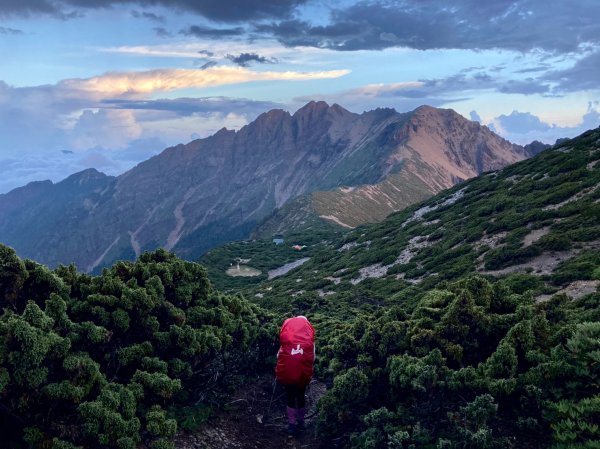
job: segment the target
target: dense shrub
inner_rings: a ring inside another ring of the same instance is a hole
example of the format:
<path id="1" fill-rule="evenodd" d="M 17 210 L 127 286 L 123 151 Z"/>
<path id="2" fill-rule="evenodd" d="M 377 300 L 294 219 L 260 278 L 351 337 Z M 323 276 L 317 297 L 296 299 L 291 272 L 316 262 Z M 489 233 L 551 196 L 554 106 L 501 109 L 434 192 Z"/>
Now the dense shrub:
<path id="1" fill-rule="evenodd" d="M 505 267 L 519 264 L 525 262 L 530 259 L 541 254 L 542 252 L 541 248 L 536 245 L 531 245 L 527 247 L 511 246 L 502 246 L 488 252 L 484 257 L 485 265 L 486 269 L 493 270 L 500 269 Z"/>
<path id="2" fill-rule="evenodd" d="M 0 321 L 0 432 L 17 440 L 21 438 L 32 448 L 69 448 L 80 447 L 134 449 L 142 442 L 151 443 L 152 447 L 171 448 L 169 441 L 177 429 L 177 423 L 170 414 L 185 420 L 187 414 L 174 412 L 197 402 L 200 397 L 208 404 L 223 394 L 228 375 L 242 372 L 245 366 L 257 367 L 275 351 L 276 327 L 269 325 L 269 316 L 239 297 L 221 295 L 212 290 L 203 268 L 197 264 L 183 261 L 162 250 L 144 254 L 136 263 L 120 262 L 97 277 L 77 273 L 73 267 L 61 267 L 53 272 L 31 261 L 20 261 L 9 247 L 0 246 L 0 306 L 4 309 Z"/>
<path id="3" fill-rule="evenodd" d="M 449 284 L 443 289 L 429 292 L 409 316 L 394 309 L 369 317 L 361 317 L 339 334 L 330 335 L 328 347 L 329 371 L 335 374 L 334 386 L 320 403 L 319 430 L 326 438 L 345 439 L 345 445 L 358 448 L 507 448 L 540 447 L 571 448 L 595 447 L 599 444 L 598 409 L 600 372 L 597 366 L 599 322 L 571 325 L 579 319 L 582 304 L 574 304 L 559 297 L 540 305 L 534 304 L 527 290 L 540 286 L 531 276 L 518 276 L 492 284 L 480 277 L 471 277 Z"/>

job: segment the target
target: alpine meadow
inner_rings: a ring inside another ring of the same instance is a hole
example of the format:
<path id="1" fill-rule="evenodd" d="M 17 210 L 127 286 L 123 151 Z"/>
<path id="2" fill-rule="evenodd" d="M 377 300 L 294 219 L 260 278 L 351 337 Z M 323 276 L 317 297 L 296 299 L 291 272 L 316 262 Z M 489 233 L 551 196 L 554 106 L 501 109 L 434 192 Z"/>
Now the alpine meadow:
<path id="1" fill-rule="evenodd" d="M 0 181 L 0 449 L 600 449 L 600 31 L 598 2 L 430 0 L 259 0 L 110 0 L 25 0 L 0 3 Z"/>

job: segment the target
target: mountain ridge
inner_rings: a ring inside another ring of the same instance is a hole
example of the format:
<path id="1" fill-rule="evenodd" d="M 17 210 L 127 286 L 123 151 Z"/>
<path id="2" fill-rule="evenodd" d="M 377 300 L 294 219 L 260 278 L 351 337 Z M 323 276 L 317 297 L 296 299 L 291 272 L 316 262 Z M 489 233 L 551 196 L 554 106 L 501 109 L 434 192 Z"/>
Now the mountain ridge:
<path id="1" fill-rule="evenodd" d="M 237 131 L 222 129 L 211 136 L 170 147 L 116 178 L 87 170 L 56 184 L 0 194 L 0 241 L 16 248 L 20 255 L 51 265 L 74 262 L 87 271 L 94 271 L 118 259 L 133 259 L 144 251 L 163 246 L 185 258 L 194 259 L 219 243 L 247 237 L 256 225 L 291 199 L 314 192 L 389 182 L 390 176 L 403 174 L 392 186 L 401 191 L 406 185 L 425 184 L 422 194 L 411 196 L 409 204 L 479 172 L 526 158 L 529 153 L 522 147 L 511 144 L 480 125 L 466 120 L 456 113 L 425 106 L 409 113 L 399 113 L 392 109 L 377 109 L 359 114 L 353 113 L 336 104 L 312 101 L 291 114 L 281 109 L 267 111 Z M 37 199 L 19 207 L 18 196 L 30 194 L 29 189 Z M 390 211 L 406 206 L 405 202 L 390 207 Z"/>

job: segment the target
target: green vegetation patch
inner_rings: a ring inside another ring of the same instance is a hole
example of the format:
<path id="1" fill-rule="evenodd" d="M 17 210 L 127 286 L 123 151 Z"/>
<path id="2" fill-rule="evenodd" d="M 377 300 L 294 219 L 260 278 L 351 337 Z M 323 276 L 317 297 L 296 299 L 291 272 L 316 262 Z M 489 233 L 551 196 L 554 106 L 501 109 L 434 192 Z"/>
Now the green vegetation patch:
<path id="1" fill-rule="evenodd" d="M 195 263 L 184 261 L 162 250 L 144 254 L 135 262 L 119 262 L 96 277 L 77 272 L 73 266 L 62 266 L 53 271 L 32 261 L 19 259 L 12 249 L 0 245 L 0 399 L 0 431 L 7 446 L 25 441 L 32 448 L 61 448 L 136 449 L 143 443 L 152 447 L 173 448 L 171 441 L 179 424 L 187 430 L 206 420 L 213 404 L 219 405 L 232 377 L 261 366 L 276 350 L 276 328 L 269 315 L 239 297 L 222 295 L 212 289 L 204 268 Z"/>

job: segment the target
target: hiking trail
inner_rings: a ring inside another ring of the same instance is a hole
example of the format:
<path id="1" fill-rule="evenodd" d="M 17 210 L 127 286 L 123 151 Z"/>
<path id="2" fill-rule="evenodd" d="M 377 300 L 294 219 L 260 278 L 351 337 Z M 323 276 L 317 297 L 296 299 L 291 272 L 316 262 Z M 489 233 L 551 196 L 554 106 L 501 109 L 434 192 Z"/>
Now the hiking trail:
<path id="1" fill-rule="evenodd" d="M 293 437 L 288 436 L 286 430 L 287 424 L 285 394 L 283 387 L 275 383 L 273 375 L 262 375 L 254 378 L 238 389 L 222 409 L 215 412 L 215 416 L 193 433 L 181 432 L 174 439 L 176 449 L 317 449 L 321 447 L 315 433 L 316 413 L 316 404 L 326 391 L 325 385 L 314 378 L 306 392 L 306 430 Z"/>

